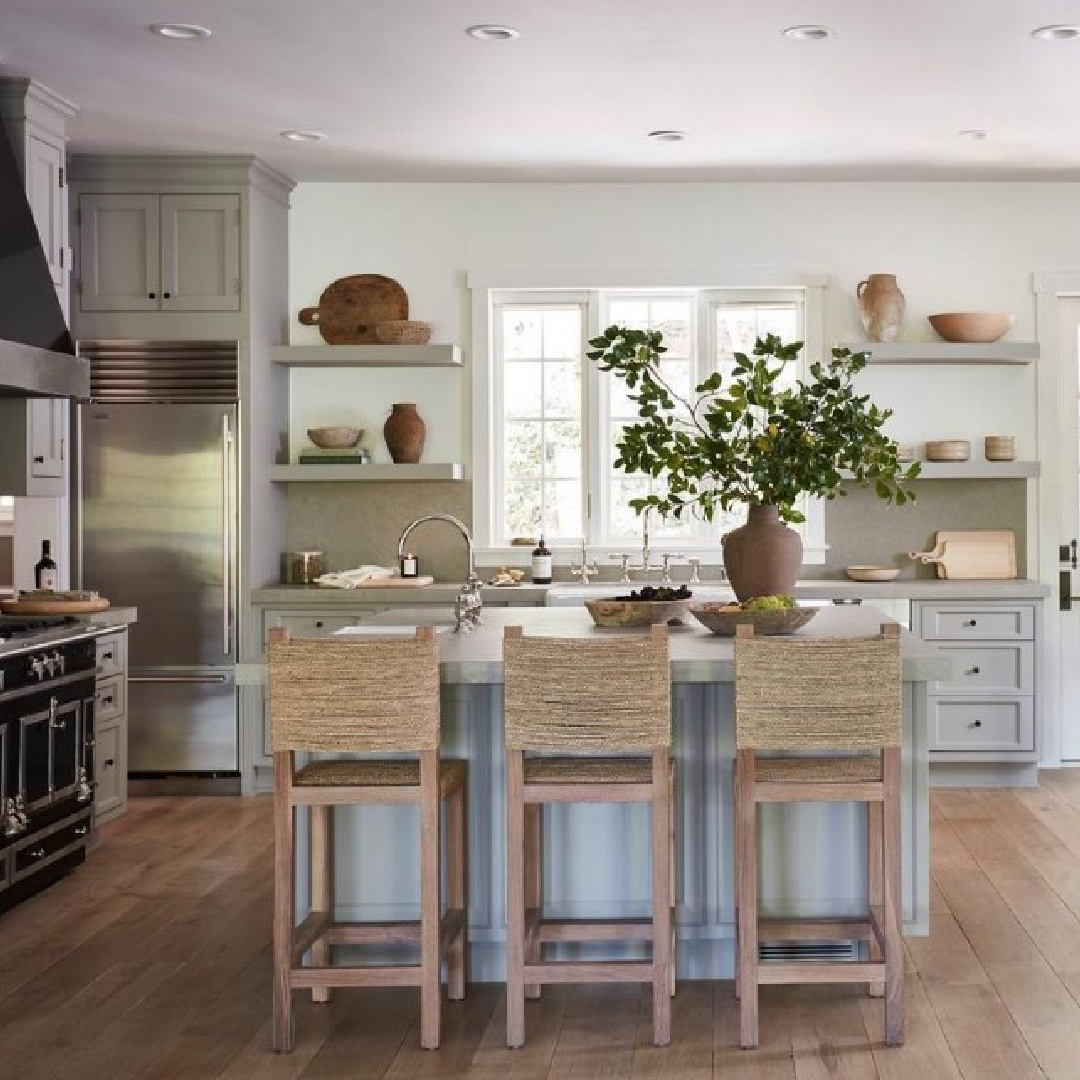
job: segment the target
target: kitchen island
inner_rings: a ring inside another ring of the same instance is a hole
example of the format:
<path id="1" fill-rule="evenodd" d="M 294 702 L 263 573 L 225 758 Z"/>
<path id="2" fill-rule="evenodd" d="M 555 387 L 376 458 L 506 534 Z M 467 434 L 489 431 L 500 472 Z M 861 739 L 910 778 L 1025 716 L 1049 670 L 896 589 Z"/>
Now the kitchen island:
<path id="1" fill-rule="evenodd" d="M 731 802 L 731 768 L 733 757 L 733 640 L 712 635 L 688 618 L 689 625 L 671 629 L 674 734 L 673 751 L 678 770 L 676 808 L 678 971 L 683 978 L 724 978 L 732 976 L 733 908 Z M 505 625 L 522 624 L 527 633 L 582 639 L 629 631 L 598 631 L 583 608 L 485 610 L 485 625 L 471 634 L 440 633 L 444 755 L 466 758 L 469 765 L 469 906 L 472 978 L 502 980 L 505 907 L 502 686 L 502 638 Z M 555 917 L 635 916 L 647 911 L 650 885 L 648 809 L 638 806 L 573 805 L 545 808 L 545 909 Z M 766 912 L 794 916 L 855 915 L 865 903 L 865 810 L 853 804 L 803 805 L 762 807 L 761 898 Z M 336 810 L 335 856 L 337 916 L 346 919 L 415 918 L 419 906 L 417 811 L 402 806 Z M 928 758 L 926 724 L 926 682 L 948 676 L 950 663 L 938 649 L 905 632 L 903 639 L 904 717 L 903 767 L 904 919 L 908 934 L 926 934 L 929 924 Z M 834 637 L 870 635 L 880 626 L 881 614 L 865 608 L 823 608 L 799 635 Z M 370 627 L 448 623 L 445 608 L 398 608 L 364 621 Z M 306 909 L 306 884 L 300 881 L 299 915 Z M 597 690 L 602 693 L 604 672 L 597 672 Z"/>

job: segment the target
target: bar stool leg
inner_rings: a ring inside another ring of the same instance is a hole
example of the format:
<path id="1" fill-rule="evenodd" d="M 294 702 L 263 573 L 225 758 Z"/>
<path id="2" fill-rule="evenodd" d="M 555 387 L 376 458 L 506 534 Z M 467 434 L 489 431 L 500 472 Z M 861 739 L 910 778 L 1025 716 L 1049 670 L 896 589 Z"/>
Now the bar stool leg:
<path id="1" fill-rule="evenodd" d="M 867 848 L 868 892 L 869 906 L 883 913 L 883 884 L 882 869 L 883 847 L 883 802 L 867 802 Z M 870 935 L 868 959 L 872 962 L 880 962 L 883 958 L 883 954 L 875 936 Z M 871 983 L 869 989 L 870 997 L 885 997 L 885 983 Z"/>
<path id="2" fill-rule="evenodd" d="M 524 861 L 525 911 L 535 910 L 539 915 L 542 911 L 543 875 L 543 808 L 541 804 L 527 804 L 525 808 Z M 526 938 L 525 958 L 526 964 L 540 963 L 541 947 L 538 933 L 533 939 Z M 525 984 L 525 995 L 527 999 L 539 999 L 541 995 L 541 984 Z M 528 920 L 526 920 L 526 935 L 528 932 Z"/>
<path id="3" fill-rule="evenodd" d="M 327 806 L 311 806 L 310 811 L 311 876 L 310 891 L 310 905 L 312 910 L 326 911 L 332 920 L 332 841 L 331 808 Z M 314 944 L 311 951 L 313 965 L 321 967 L 330 966 L 330 942 L 324 937 Z M 313 1001 L 317 1003 L 329 1003 L 331 992 L 330 987 L 314 987 L 311 992 Z"/>
<path id="4" fill-rule="evenodd" d="M 448 890 L 447 909 L 462 909 L 465 914 L 465 922 L 460 933 L 450 945 L 447 956 L 448 996 L 450 1000 L 464 1000 L 467 975 L 467 922 L 468 918 L 466 836 L 467 830 L 467 803 L 466 784 L 462 784 L 450 797 L 447 808 L 446 853 Z"/>
<path id="5" fill-rule="evenodd" d="M 740 1012 L 740 1044 L 745 1050 L 758 1046 L 758 964 L 757 897 L 756 806 L 754 795 L 753 751 L 739 750 L 737 754 L 739 773 L 739 796 L 736 807 L 737 828 L 736 879 L 738 914 L 739 955 L 738 962 Z"/>
<path id="6" fill-rule="evenodd" d="M 525 835 L 523 756 L 520 750 L 508 750 L 506 755 L 507 781 L 507 858 L 507 883 L 506 894 L 507 928 L 506 945 L 507 1043 L 510 1048 L 523 1047 L 525 1040 L 525 987 L 524 983 L 525 913 L 524 849 Z"/>
<path id="7" fill-rule="evenodd" d="M 293 1035 L 291 981 L 292 952 L 295 923 L 294 898 L 294 813 L 290 796 L 292 768 L 292 753 L 280 752 L 274 755 L 275 792 L 274 796 L 274 896 L 273 934 L 273 1049 L 280 1053 L 292 1051 Z"/>
<path id="8" fill-rule="evenodd" d="M 441 967 L 440 944 L 441 935 L 440 886 L 440 802 L 438 782 L 438 751 L 422 751 L 421 756 L 421 942 L 421 1023 L 420 1042 L 423 1049 L 438 1049 L 440 1040 L 440 971 Z"/>
<path id="9" fill-rule="evenodd" d="M 652 813 L 653 837 L 653 1043 L 657 1046 L 667 1046 L 671 1040 L 671 1011 L 672 921 L 671 917 L 670 778 L 667 750 L 654 751 Z"/>
<path id="10" fill-rule="evenodd" d="M 885 750 L 883 756 L 884 794 L 883 863 L 886 983 L 885 992 L 885 1032 L 887 1045 L 900 1045 L 904 1039 L 905 1007 L 904 995 L 901 914 L 902 875 L 901 852 L 900 787 L 900 749 L 893 747 Z"/>

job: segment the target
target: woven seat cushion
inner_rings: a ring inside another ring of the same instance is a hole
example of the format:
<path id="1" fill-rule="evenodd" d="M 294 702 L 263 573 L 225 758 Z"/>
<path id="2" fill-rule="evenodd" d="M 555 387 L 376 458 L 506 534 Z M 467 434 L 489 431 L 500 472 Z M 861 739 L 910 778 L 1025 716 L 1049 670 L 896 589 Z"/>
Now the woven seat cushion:
<path id="1" fill-rule="evenodd" d="M 333 759 L 309 763 L 295 773 L 293 780 L 295 786 L 346 786 L 363 787 L 418 786 L 420 782 L 420 769 L 418 760 L 396 760 L 374 759 L 365 760 Z M 445 796 L 466 782 L 466 761 L 454 759 L 440 760 L 440 791 Z"/>
<path id="2" fill-rule="evenodd" d="M 882 764 L 880 756 L 848 756 L 844 757 L 758 757 L 755 762 L 755 781 L 760 782 L 800 782 L 831 783 L 877 781 L 882 781 Z"/>
<path id="3" fill-rule="evenodd" d="M 545 757 L 526 759 L 524 763 L 524 783 L 569 784 L 629 784 L 652 783 L 652 758 L 629 757 Z"/>

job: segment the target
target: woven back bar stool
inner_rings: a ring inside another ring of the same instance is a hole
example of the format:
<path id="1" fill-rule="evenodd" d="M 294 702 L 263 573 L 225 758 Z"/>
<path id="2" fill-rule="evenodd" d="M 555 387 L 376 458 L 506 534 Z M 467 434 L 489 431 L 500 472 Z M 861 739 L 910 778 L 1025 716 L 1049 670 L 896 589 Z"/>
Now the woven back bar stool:
<path id="1" fill-rule="evenodd" d="M 666 626 L 654 627 L 650 636 L 597 641 L 524 636 L 521 626 L 505 628 L 504 655 L 507 792 L 507 1043 L 514 1048 L 525 1044 L 525 996 L 538 997 L 544 983 L 641 982 L 653 984 L 653 1043 L 666 1046 L 670 1040 L 670 996 L 674 991 L 672 893 L 672 800 L 670 672 Z M 639 920 L 544 920 L 542 911 L 543 803 L 649 803 L 652 809 L 652 917 Z M 643 961 L 545 961 L 541 949 L 546 942 L 651 941 L 651 959 Z"/>
<path id="2" fill-rule="evenodd" d="M 886 1043 L 895 1046 L 903 1041 L 904 1017 L 901 891 L 900 751 L 902 723 L 901 670 L 899 625 L 883 624 L 880 637 L 853 639 L 788 639 L 755 637 L 752 625 L 737 626 L 735 646 L 736 746 L 735 786 L 736 896 L 736 992 L 740 1000 L 740 1043 L 747 1049 L 758 1044 L 758 990 L 759 984 L 845 982 L 869 983 L 874 997 L 884 993 Z M 758 920 L 757 804 L 805 801 L 856 801 L 868 804 L 868 917 L 856 920 Z M 865 962 L 759 962 L 759 940 L 867 940 L 870 958 Z M 757 756 L 757 752 L 811 753 L 816 756 Z"/>
<path id="3" fill-rule="evenodd" d="M 465 844 L 467 775 L 465 761 L 439 760 L 440 712 L 438 656 L 433 628 L 421 627 L 413 638 L 370 640 L 291 640 L 286 629 L 272 629 L 268 649 L 268 684 L 275 780 L 274 798 L 273 1045 L 280 1052 L 293 1049 L 292 991 L 309 987 L 316 1001 L 328 1001 L 330 987 L 419 985 L 421 1001 L 420 1043 L 423 1048 L 438 1048 L 440 1037 L 440 974 L 443 957 L 447 960 L 449 998 L 464 998 L 467 941 Z M 333 919 L 332 806 L 348 805 L 417 803 L 420 810 L 420 918 L 418 922 L 344 923 Z M 333 966 L 330 946 L 418 942 L 420 963 L 402 966 Z M 310 807 L 310 912 L 298 928 L 295 922 L 295 808 Z M 313 761 L 296 769 L 296 752 L 350 754 L 413 753 L 412 759 L 336 758 Z M 447 910 L 442 914 L 440 891 L 440 829 L 442 800 L 447 800 Z M 313 963 L 305 967 L 302 959 L 310 949 Z"/>

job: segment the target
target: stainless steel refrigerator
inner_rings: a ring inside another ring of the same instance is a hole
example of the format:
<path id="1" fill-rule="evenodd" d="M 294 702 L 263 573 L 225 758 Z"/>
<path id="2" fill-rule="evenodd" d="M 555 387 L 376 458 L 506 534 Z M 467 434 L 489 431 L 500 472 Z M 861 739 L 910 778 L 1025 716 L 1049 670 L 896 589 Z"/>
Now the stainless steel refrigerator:
<path id="1" fill-rule="evenodd" d="M 139 611 L 129 634 L 129 775 L 135 780 L 187 781 L 197 791 L 200 781 L 228 781 L 239 776 L 238 713 L 234 666 L 236 662 L 237 444 L 237 347 L 235 342 L 93 342 L 79 342 L 79 352 L 91 361 L 91 401 L 79 408 L 79 568 L 82 587 L 96 589 L 117 605 L 134 605 Z"/>

